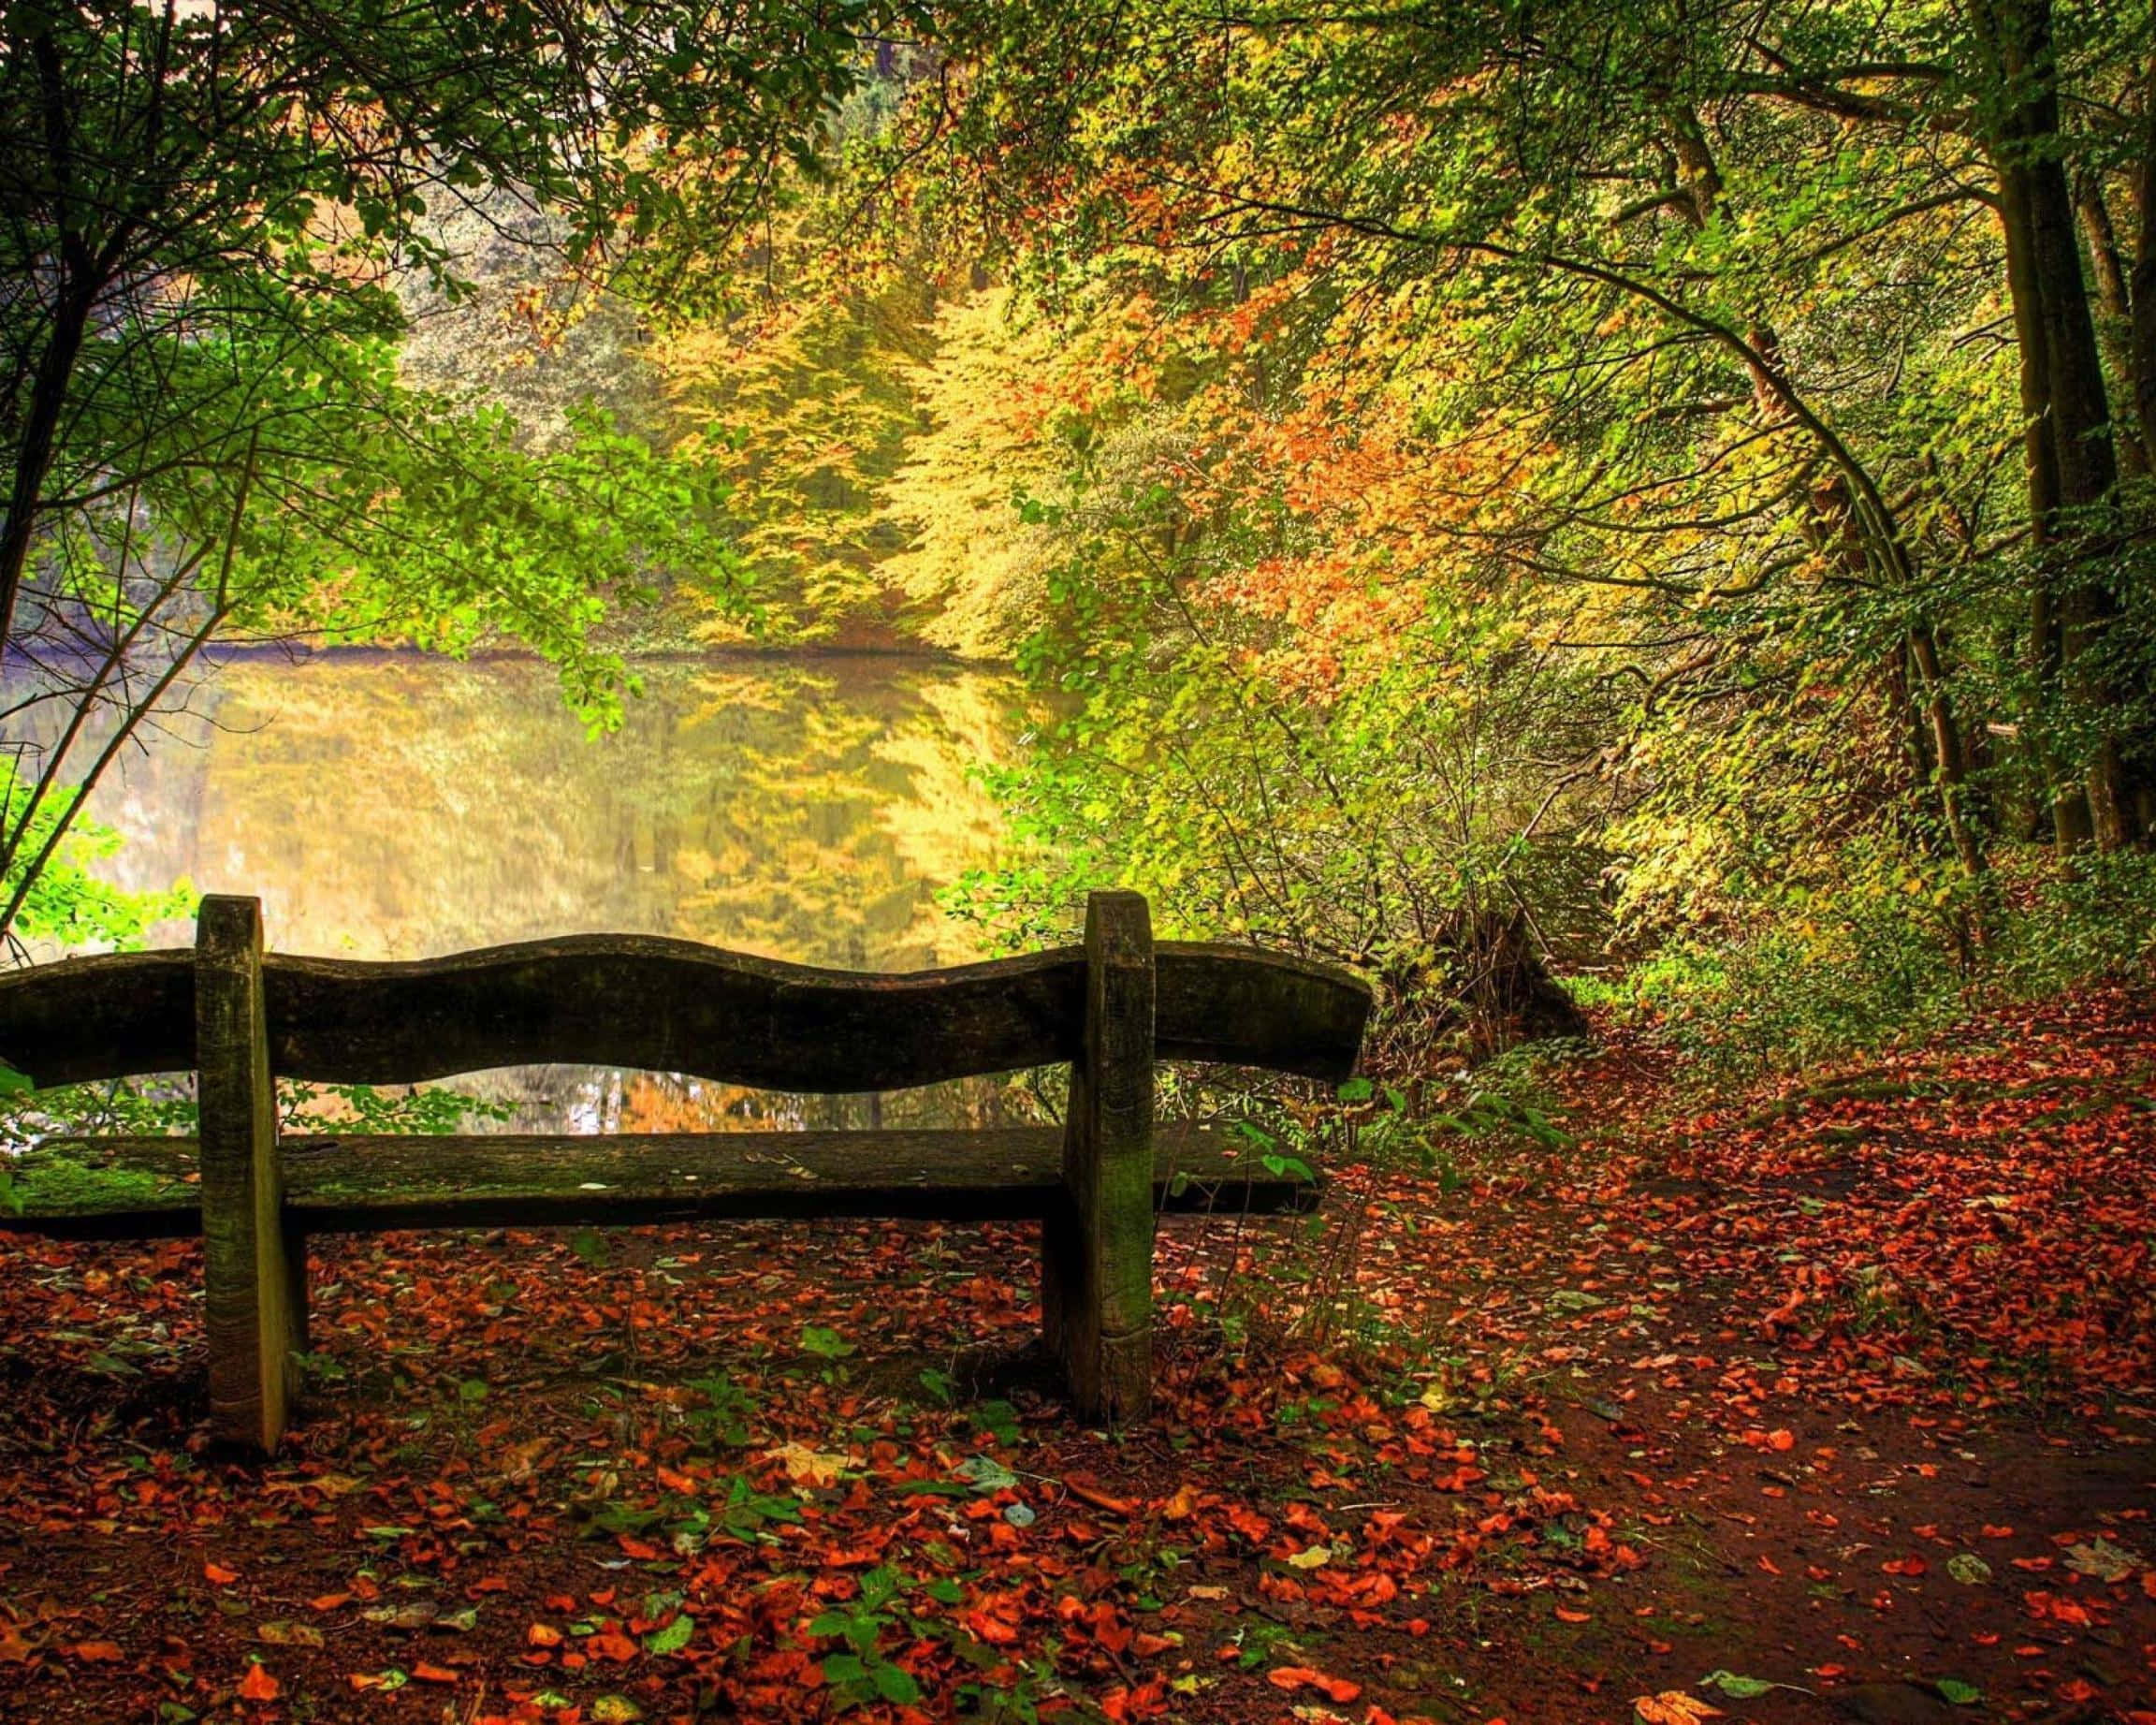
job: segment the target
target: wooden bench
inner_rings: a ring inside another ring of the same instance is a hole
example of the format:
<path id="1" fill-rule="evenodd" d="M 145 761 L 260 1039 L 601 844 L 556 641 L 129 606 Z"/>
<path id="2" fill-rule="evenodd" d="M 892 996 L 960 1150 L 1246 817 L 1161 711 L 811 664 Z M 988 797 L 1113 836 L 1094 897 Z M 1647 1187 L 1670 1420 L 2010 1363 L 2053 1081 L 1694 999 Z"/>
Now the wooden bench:
<path id="1" fill-rule="evenodd" d="M 1041 1221 L 1042 1326 L 1081 1417 L 1114 1421 L 1144 1413 L 1151 1390 L 1151 1254 L 1157 1212 L 1219 1208 L 1273 1211 L 1314 1206 L 1316 1177 L 1194 1128 L 1155 1133 L 1153 1063 L 1159 1059 L 1224 1062 L 1336 1080 L 1353 1070 L 1371 999 L 1365 985 L 1340 971 L 1239 946 L 1153 942 L 1144 899 L 1105 892 L 1089 899 L 1085 945 L 926 973 L 861 974 L 804 968 L 662 938 L 581 937 L 487 949 L 421 962 L 369 963 L 264 954 L 257 899 L 206 897 L 195 948 L 88 958 L 0 974 L 0 1057 L 44 1087 L 191 1069 L 198 1074 L 199 1136 L 54 1140 L 12 1164 L 20 1211 L 0 1214 L 0 1228 L 89 1239 L 203 1235 L 212 1425 L 217 1437 L 269 1452 L 285 1428 L 307 1333 L 306 1246 L 310 1235 L 402 1228 L 659 1222 L 719 1218 L 873 1216 Z M 794 1092 L 876 1091 L 1068 1061 L 1072 1080 L 1062 1129 L 610 1135 L 279 1137 L 273 1075 L 331 1083 L 407 1084 L 489 1067 L 566 1061 L 651 1069 Z"/>

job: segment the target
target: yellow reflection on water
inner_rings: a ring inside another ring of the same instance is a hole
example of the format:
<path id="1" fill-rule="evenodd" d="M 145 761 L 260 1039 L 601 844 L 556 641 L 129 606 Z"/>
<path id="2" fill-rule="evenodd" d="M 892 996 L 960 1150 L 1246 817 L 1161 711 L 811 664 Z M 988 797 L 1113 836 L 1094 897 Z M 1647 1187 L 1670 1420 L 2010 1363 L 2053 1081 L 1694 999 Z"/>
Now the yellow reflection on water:
<path id="1" fill-rule="evenodd" d="M 1001 757 L 1014 730 L 1016 692 L 1008 677 L 936 663 L 867 656 L 648 662 L 621 731 L 592 741 L 562 705 L 546 666 L 519 661 L 455 662 L 401 655 L 327 654 L 299 665 L 255 658 L 226 663 L 193 704 L 201 714 L 120 767 L 92 807 L 126 840 L 111 871 L 126 884 L 150 888 L 187 877 L 201 890 L 259 895 L 270 944 L 279 950 L 403 958 L 573 931 L 640 932 L 692 939 L 808 963 L 890 971 L 961 961 L 974 949 L 933 903 L 936 889 L 992 855 L 998 821 L 972 769 Z"/>
<path id="2" fill-rule="evenodd" d="M 621 730 L 593 741 L 564 708 L 546 666 L 523 661 L 455 662 L 400 654 L 328 653 L 299 664 L 250 656 L 221 665 L 182 718 L 99 789 L 91 811 L 125 840 L 107 869 L 120 884 L 147 890 L 187 878 L 199 889 L 261 897 L 269 945 L 282 951 L 403 959 L 575 931 L 676 936 L 800 962 L 869 971 L 929 968 L 979 957 L 966 931 L 937 909 L 935 891 L 994 855 L 999 822 L 974 769 L 1003 757 L 1020 724 L 1016 685 L 1007 676 L 935 662 L 865 655 L 647 662 Z M 1001 1118 L 1000 1087 L 940 1087 L 899 1100 L 777 1098 L 658 1075 L 557 1069 L 493 1075 L 463 1087 L 513 1102 L 518 1127 L 668 1130 L 769 1123 L 850 1125 Z M 157 943 L 186 944 L 192 930 L 173 926 Z"/>

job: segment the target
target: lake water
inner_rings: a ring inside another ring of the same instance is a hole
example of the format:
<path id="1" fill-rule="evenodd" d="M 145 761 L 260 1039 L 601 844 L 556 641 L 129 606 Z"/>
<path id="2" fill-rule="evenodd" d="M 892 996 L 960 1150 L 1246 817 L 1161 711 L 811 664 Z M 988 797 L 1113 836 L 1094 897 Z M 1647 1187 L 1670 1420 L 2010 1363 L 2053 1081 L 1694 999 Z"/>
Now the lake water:
<path id="1" fill-rule="evenodd" d="M 301 661 L 243 656 L 217 666 L 182 718 L 112 771 L 89 811 L 124 839 L 104 870 L 120 884 L 148 890 L 185 878 L 200 890 L 259 896 L 271 948 L 368 958 L 412 958 L 554 934 L 615 931 L 675 936 L 815 965 L 884 972 L 936 967 L 981 956 L 969 931 L 938 910 L 935 892 L 995 854 L 998 814 L 973 769 L 1006 756 L 1020 725 L 1017 685 L 1006 676 L 937 661 L 863 655 L 731 657 L 640 665 L 646 689 L 617 733 L 589 739 L 542 664 L 330 652 Z M 556 1068 L 493 1074 L 460 1086 L 514 1105 L 513 1129 L 670 1129 L 761 1124 L 988 1123 L 1012 1106 L 999 1084 L 941 1087 L 891 1098 L 780 1098 L 655 1075 Z M 187 943 L 192 929 L 176 925 L 157 943 Z"/>

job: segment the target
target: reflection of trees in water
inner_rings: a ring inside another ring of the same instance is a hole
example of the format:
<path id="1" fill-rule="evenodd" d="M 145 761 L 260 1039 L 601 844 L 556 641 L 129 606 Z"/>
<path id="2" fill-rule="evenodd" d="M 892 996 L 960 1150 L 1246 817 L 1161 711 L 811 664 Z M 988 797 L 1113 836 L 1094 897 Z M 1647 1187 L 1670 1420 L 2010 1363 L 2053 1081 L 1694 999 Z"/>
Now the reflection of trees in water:
<path id="1" fill-rule="evenodd" d="M 1011 732 L 1012 684 L 996 675 L 885 660 L 662 662 L 642 667 L 647 691 L 618 735 L 587 740 L 541 665 L 336 655 L 297 667 L 248 663 L 226 665 L 214 685 L 214 724 L 136 761 L 95 808 L 127 836 L 118 865 L 129 884 L 162 885 L 183 874 L 205 889 L 260 893 L 273 946 L 378 957 L 413 957 L 568 931 L 602 929 L 670 934 L 825 965 L 901 970 L 960 960 L 972 950 L 935 912 L 934 889 L 989 855 L 998 831 L 994 806 L 969 771 L 1002 753 Z"/>
<path id="2" fill-rule="evenodd" d="M 273 947 L 402 958 L 566 932 L 602 930 L 673 935 L 813 964 L 877 970 L 928 968 L 977 956 L 963 931 L 940 916 L 934 891 L 993 853 L 997 811 L 971 771 L 1003 755 L 1013 729 L 1015 693 L 1010 679 L 946 665 L 854 656 L 649 663 L 619 733 L 587 740 L 543 665 L 338 654 L 296 666 L 243 661 L 224 665 L 213 684 L 214 726 L 161 746 L 98 800 L 97 811 L 127 835 L 117 867 L 130 886 L 163 885 L 184 874 L 202 889 L 260 894 Z M 676 1111 L 701 1129 L 731 1124 L 852 1125 L 1003 1118 L 993 1081 L 891 1098 L 781 1099 L 677 1080 L 562 1068 L 478 1078 L 468 1087 L 517 1103 L 522 1124 L 629 1125 Z"/>
<path id="3" fill-rule="evenodd" d="M 677 733 L 683 745 L 727 759 L 723 794 L 683 814 L 667 867 L 680 887 L 677 914 L 684 932 L 748 949 L 845 967 L 902 970 L 971 956 L 936 911 L 933 891 L 990 854 L 998 829 L 995 807 L 970 775 L 975 766 L 1001 755 L 1009 734 L 1011 689 L 1001 679 L 945 671 L 847 682 L 816 666 L 698 668 Z"/>
<path id="4" fill-rule="evenodd" d="M 559 1131 L 645 1133 L 808 1129 L 855 1130 L 943 1127 L 976 1128 L 1037 1123 L 1049 1117 L 1022 1076 L 967 1079 L 895 1092 L 829 1095 L 776 1092 L 669 1074 L 595 1067 L 551 1066 L 503 1069 L 458 1080 L 459 1089 L 510 1106 L 514 1113 L 488 1129 L 507 1132 Z"/>

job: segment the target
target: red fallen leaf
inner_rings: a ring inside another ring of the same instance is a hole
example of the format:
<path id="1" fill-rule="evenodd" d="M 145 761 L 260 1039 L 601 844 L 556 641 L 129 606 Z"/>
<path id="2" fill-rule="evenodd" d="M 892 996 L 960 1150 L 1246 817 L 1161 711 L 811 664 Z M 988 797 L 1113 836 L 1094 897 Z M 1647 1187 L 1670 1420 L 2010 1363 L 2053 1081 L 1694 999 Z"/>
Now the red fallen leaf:
<path id="1" fill-rule="evenodd" d="M 278 1700 L 282 1693 L 282 1685 L 263 1665 L 256 1664 L 250 1667 L 237 1688 L 240 1697 L 251 1702 L 267 1703 Z"/>
<path id="2" fill-rule="evenodd" d="M 591 1651 L 617 1662 L 625 1663 L 636 1658 L 639 1651 L 636 1643 L 618 1630 L 608 1630 L 590 1638 L 587 1645 Z"/>
<path id="3" fill-rule="evenodd" d="M 1105 1512 L 1126 1517 L 1133 1515 L 1138 1506 L 1130 1500 L 1108 1494 L 1091 1484 L 1087 1475 L 1067 1475 L 1063 1483 L 1071 1495 Z"/>
<path id="4" fill-rule="evenodd" d="M 1919 1556 L 1884 1561 L 1881 1565 L 1882 1572 L 1890 1575 L 1909 1577 L 1919 1577 L 1927 1572 L 1927 1561 Z"/>
<path id="5" fill-rule="evenodd" d="M 526 1634 L 526 1642 L 533 1647 L 557 1647 L 564 1638 L 561 1630 L 544 1623 L 535 1621 L 529 1626 Z"/>
<path id="6" fill-rule="evenodd" d="M 108 1640 L 87 1640 L 64 1645 L 59 1649 L 65 1656 L 82 1662 L 118 1662 L 124 1660 L 125 1655 L 117 1644 Z"/>
<path id="7" fill-rule="evenodd" d="M 1335 1703 L 1346 1703 L 1354 1701 L 1361 1693 L 1360 1686 L 1349 1680 L 1333 1677 L 1312 1668 L 1297 1667 L 1275 1668 L 1268 1674 L 1268 1680 L 1275 1687 L 1291 1692 L 1305 1687 L 1318 1688 Z"/>
<path id="8" fill-rule="evenodd" d="M 459 1673 L 420 1659 L 414 1666 L 411 1674 L 415 1679 L 430 1683 L 453 1685 L 459 1681 Z"/>
<path id="9" fill-rule="evenodd" d="M 1167 1708 L 1164 1684 L 1157 1678 L 1135 1688 L 1118 1688 L 1102 1696 L 1100 1702 L 1101 1712 L 1115 1725 L 1129 1725 L 1129 1721 L 1157 1718 L 1165 1713 Z"/>
<path id="10" fill-rule="evenodd" d="M 345 1592 L 336 1592 L 314 1597 L 308 1601 L 310 1610 L 319 1613 L 332 1612 L 339 1609 L 350 1601 L 352 1595 Z"/>
<path id="11" fill-rule="evenodd" d="M 1558 1620 L 1568 1623 L 1583 1623 L 1593 1621 L 1593 1616 L 1591 1613 L 1574 1610 L 1559 1605 L 1554 1608 L 1554 1615 Z"/>
<path id="12" fill-rule="evenodd" d="M 216 1586 L 229 1585 L 240 1580 L 240 1572 L 216 1563 L 206 1563 L 203 1572 L 206 1580 Z"/>

